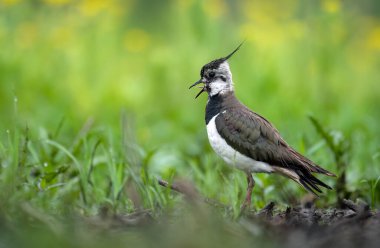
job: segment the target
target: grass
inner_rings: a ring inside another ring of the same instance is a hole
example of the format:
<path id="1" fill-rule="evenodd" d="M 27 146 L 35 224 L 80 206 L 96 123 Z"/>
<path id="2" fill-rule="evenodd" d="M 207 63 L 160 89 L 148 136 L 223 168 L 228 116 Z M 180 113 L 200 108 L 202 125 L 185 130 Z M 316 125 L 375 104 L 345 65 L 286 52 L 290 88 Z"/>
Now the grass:
<path id="1" fill-rule="evenodd" d="M 225 55 L 246 38 L 245 44 L 230 62 L 238 97 L 251 108 L 271 120 L 289 143 L 299 151 L 329 170 L 345 176 L 341 192 L 348 193 L 352 199 L 362 199 L 375 208 L 379 208 L 380 143 L 376 137 L 380 136 L 379 116 L 379 16 L 371 11 L 378 8 L 376 1 L 366 1 L 367 6 L 351 1 L 322 1 L 318 3 L 295 1 L 291 4 L 281 4 L 269 1 L 232 3 L 225 1 L 168 1 L 159 6 L 146 1 L 9 1 L 0 1 L 0 127 L 0 218 L 5 220 L 0 228 L 4 229 L 3 239 L 10 242 L 20 237 L 40 237 L 46 244 L 56 239 L 63 245 L 100 246 L 112 239 L 121 246 L 127 240 L 142 244 L 141 237 L 145 232 L 125 230 L 115 233 L 104 231 L 105 238 L 93 239 L 99 229 L 92 229 L 88 220 L 102 216 L 121 216 L 148 211 L 157 222 L 175 222 L 162 234 L 168 236 L 186 222 L 192 223 L 183 233 L 179 232 L 177 241 L 193 229 L 206 230 L 200 242 L 208 236 L 216 238 L 225 235 L 227 243 L 240 242 L 246 244 L 266 239 L 261 234 L 250 238 L 243 225 L 236 221 L 246 185 L 244 174 L 228 167 L 213 153 L 207 141 L 203 117 L 206 98 L 193 99 L 196 93 L 187 89 L 197 79 L 201 66 L 211 60 Z M 306 192 L 293 182 L 277 176 L 255 175 L 256 185 L 253 200 L 253 207 L 258 210 L 273 200 L 283 206 L 298 204 Z M 204 218 L 188 210 L 181 196 L 157 184 L 157 178 L 184 183 L 200 194 L 226 205 L 212 212 L 209 224 L 197 220 Z M 337 204 L 336 191 L 329 191 L 317 201 L 318 206 L 327 207 Z M 163 229 L 160 224 L 145 231 L 150 234 L 146 246 L 158 241 L 154 231 Z M 323 178 L 330 186 L 337 187 L 336 179 Z M 231 234 L 231 230 L 244 233 L 242 240 Z M 315 116 L 314 127 L 306 118 L 310 113 Z M 90 232 L 77 231 L 82 227 Z M 64 238 L 73 235 L 72 241 Z"/>

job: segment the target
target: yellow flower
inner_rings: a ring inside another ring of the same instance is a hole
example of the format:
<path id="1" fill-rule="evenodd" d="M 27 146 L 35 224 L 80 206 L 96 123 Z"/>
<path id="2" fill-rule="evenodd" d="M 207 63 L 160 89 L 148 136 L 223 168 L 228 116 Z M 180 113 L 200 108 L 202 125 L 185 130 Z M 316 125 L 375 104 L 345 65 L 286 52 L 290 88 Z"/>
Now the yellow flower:
<path id="1" fill-rule="evenodd" d="M 20 2 L 20 0 L 4 0 L 0 1 L 0 3 L 6 6 L 9 6 L 14 5 Z"/>
<path id="2" fill-rule="evenodd" d="M 58 26 L 52 31 L 50 35 L 50 39 L 51 43 L 57 47 L 63 47 L 69 42 L 73 35 L 73 29 L 68 26 Z"/>
<path id="3" fill-rule="evenodd" d="M 194 4 L 194 0 L 177 0 L 175 1 L 177 5 L 180 10 L 185 10 L 189 9 L 190 6 Z"/>
<path id="4" fill-rule="evenodd" d="M 367 40 L 367 44 L 370 49 L 379 50 L 380 50 L 380 26 L 376 26 L 378 27 L 373 28 L 368 35 Z"/>
<path id="5" fill-rule="evenodd" d="M 259 23 L 272 24 L 277 21 L 281 21 L 290 19 L 293 16 L 297 9 L 297 2 L 294 0 L 272 1 L 269 0 L 265 1 L 247 1 L 241 5 L 241 10 L 244 15 L 250 20 Z"/>
<path id="6" fill-rule="evenodd" d="M 150 37 L 148 33 L 141 29 L 132 29 L 127 32 L 124 39 L 124 45 L 126 49 L 132 52 L 140 52 L 144 50 L 149 46 L 150 42 Z"/>
<path id="7" fill-rule="evenodd" d="M 54 5 L 63 5 L 67 4 L 71 2 L 71 0 L 45 0 L 43 1 L 47 4 Z"/>
<path id="8" fill-rule="evenodd" d="M 208 16 L 212 18 L 217 18 L 223 15 L 227 12 L 227 8 L 225 2 L 222 0 L 211 0 L 207 1 L 203 1 L 202 4 L 203 2 L 202 6 L 207 15 Z"/>
<path id="9" fill-rule="evenodd" d="M 123 11 L 125 11 L 125 9 L 124 9 L 126 5 L 129 5 L 130 0 L 124 0 L 123 3 L 123 9 L 118 2 L 119 1 L 111 0 L 83 0 L 81 4 L 80 3 L 79 8 L 84 15 L 89 16 L 94 16 L 102 12 L 111 12 L 111 14 L 119 14 Z"/>
<path id="10" fill-rule="evenodd" d="M 341 8 L 341 2 L 338 0 L 325 0 L 323 1 L 322 2 L 322 7 L 326 12 L 333 13 L 339 12 Z"/>

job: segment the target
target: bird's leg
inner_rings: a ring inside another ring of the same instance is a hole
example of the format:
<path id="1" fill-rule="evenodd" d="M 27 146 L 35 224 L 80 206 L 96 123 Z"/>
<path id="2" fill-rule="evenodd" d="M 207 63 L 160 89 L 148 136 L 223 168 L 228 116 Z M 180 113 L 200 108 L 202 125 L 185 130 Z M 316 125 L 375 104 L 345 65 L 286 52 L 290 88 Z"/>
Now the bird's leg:
<path id="1" fill-rule="evenodd" d="M 252 173 L 247 172 L 247 183 L 248 183 L 246 196 L 244 201 L 241 207 L 241 212 L 243 212 L 247 207 L 249 208 L 251 204 L 251 197 L 253 189 L 255 185 L 255 182 L 251 174 Z"/>

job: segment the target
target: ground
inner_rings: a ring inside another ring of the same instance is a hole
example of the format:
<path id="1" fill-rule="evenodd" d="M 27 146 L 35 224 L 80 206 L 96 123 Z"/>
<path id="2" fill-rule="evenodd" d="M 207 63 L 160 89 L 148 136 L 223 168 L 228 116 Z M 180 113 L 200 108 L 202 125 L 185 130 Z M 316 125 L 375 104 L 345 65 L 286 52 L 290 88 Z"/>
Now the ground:
<path id="1" fill-rule="evenodd" d="M 366 203 L 359 201 L 343 200 L 342 208 L 330 208 L 326 209 L 316 208 L 312 202 L 304 202 L 303 206 L 293 207 L 289 206 L 285 209 L 272 202 L 260 210 L 249 209 L 236 218 L 231 216 L 221 214 L 229 211 L 229 207 L 208 199 L 201 198 L 189 191 L 180 193 L 172 192 L 173 194 L 184 195 L 180 201 L 170 209 L 162 210 L 158 216 L 156 211 L 146 209 L 124 214 L 115 214 L 110 207 L 104 206 L 98 215 L 87 216 L 82 214 L 66 216 L 51 215 L 38 211 L 28 204 L 22 204 L 20 211 L 27 213 L 28 218 L 20 222 L 8 221 L 3 217 L 0 226 L 2 231 L 0 235 L 1 245 L 5 247 L 41 247 L 54 245 L 58 247 L 102 247 L 106 246 L 121 247 L 129 246 L 136 247 L 253 247 L 268 247 L 378 247 L 380 236 L 380 211 L 371 209 Z M 174 187 L 180 191 L 184 189 L 179 186 Z"/>

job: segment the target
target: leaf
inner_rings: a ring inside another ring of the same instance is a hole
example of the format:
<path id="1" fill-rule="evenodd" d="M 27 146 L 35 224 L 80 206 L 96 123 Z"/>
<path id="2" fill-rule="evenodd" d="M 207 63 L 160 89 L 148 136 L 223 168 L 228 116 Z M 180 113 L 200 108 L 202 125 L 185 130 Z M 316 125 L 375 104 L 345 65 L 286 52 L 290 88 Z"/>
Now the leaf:
<path id="1" fill-rule="evenodd" d="M 331 134 L 328 133 L 323 127 L 317 119 L 310 115 L 308 117 L 312 123 L 316 130 L 322 137 L 326 142 L 328 146 L 333 152 L 334 154 L 338 154 L 339 152 L 336 145 L 335 146 L 334 140 Z"/>

